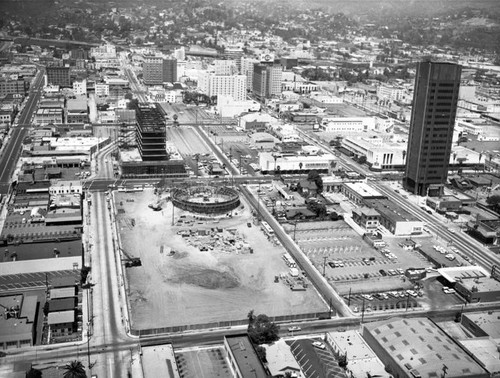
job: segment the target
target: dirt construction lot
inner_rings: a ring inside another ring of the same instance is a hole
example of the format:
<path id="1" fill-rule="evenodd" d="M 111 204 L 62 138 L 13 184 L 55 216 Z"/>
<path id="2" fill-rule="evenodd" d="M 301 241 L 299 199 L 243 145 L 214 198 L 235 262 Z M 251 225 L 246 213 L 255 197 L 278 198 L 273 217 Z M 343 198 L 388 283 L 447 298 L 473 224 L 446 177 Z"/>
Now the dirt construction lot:
<path id="1" fill-rule="evenodd" d="M 281 280 L 275 284 L 275 276 L 290 271 L 281 257 L 285 252 L 282 246 L 273 244 L 257 226 L 249 223 L 252 219 L 248 206 L 242 199 L 244 209 L 238 208 L 231 218 L 225 216 L 208 218 L 208 223 L 178 209 L 174 211 L 174 226 L 172 226 L 172 202 L 165 202 L 161 211 L 154 211 L 147 206 L 157 201 L 153 189 L 138 193 L 116 193 L 115 202 L 117 210 L 116 216 L 122 247 L 129 255 L 141 257 L 142 266 L 126 269 L 129 286 L 131 321 L 134 329 L 142 329 L 207 323 L 228 320 L 244 320 L 251 309 L 270 316 L 308 313 L 325 311 L 327 307 L 311 284 L 305 291 L 293 291 Z M 244 240 L 252 249 L 233 250 L 216 248 L 207 250 L 181 234 L 188 231 L 215 228 L 226 230 L 231 228 L 240 240 Z"/>

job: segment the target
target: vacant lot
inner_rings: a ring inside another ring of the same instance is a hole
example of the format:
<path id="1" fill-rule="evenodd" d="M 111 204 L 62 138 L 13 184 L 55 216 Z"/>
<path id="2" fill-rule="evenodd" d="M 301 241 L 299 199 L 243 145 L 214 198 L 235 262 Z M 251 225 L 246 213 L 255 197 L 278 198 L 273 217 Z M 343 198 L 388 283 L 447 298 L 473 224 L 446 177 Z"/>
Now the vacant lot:
<path id="1" fill-rule="evenodd" d="M 252 219 L 247 204 L 233 212 L 233 216 L 211 217 L 204 220 L 191 217 L 189 225 L 177 221 L 187 219 L 191 215 L 178 209 L 173 210 L 174 225 L 172 227 L 172 204 L 168 202 L 163 203 L 163 210 L 155 212 L 147 207 L 158 200 L 150 189 L 141 193 L 117 193 L 116 202 L 118 210 L 117 221 L 123 249 L 133 256 L 140 256 L 143 266 L 131 268 L 126 271 L 129 284 L 132 324 L 135 329 L 141 329 L 215 322 L 225 320 L 244 320 L 251 309 L 271 316 L 317 312 L 326 310 L 326 306 L 311 285 L 304 291 L 292 291 L 282 281 L 274 283 L 275 276 L 289 272 L 282 258 L 285 249 L 269 241 L 260 228 L 249 223 Z M 203 251 L 189 238 L 182 236 L 177 232 L 198 229 L 210 230 L 216 227 L 224 230 L 231 229 L 249 244 L 253 251 L 230 251 L 218 249 Z"/>

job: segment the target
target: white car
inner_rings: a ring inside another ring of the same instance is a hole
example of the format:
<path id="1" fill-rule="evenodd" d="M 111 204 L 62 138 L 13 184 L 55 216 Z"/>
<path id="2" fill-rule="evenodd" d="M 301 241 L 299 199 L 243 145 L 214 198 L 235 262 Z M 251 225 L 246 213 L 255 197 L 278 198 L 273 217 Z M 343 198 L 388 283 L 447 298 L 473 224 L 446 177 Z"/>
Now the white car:
<path id="1" fill-rule="evenodd" d="M 456 290 L 452 288 L 447 287 L 443 287 L 443 292 L 446 294 L 451 294 L 456 293 Z"/>
<path id="2" fill-rule="evenodd" d="M 320 349 L 326 349 L 326 347 L 324 343 L 317 341 L 316 341 L 312 343 L 313 346 Z"/>
<path id="3" fill-rule="evenodd" d="M 292 326 L 288 328 L 288 331 L 291 332 L 301 331 L 301 328 L 297 326 Z"/>

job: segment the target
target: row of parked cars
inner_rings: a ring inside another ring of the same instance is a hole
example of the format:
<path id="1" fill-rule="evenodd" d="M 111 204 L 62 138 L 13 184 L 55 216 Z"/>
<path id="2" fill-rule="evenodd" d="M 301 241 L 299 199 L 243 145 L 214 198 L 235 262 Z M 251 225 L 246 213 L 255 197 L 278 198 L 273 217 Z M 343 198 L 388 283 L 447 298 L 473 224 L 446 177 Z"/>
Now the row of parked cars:
<path id="1" fill-rule="evenodd" d="M 380 269 L 379 272 L 383 277 L 387 276 L 404 275 L 404 270 L 400 268 L 396 268 L 398 269 L 387 269 L 389 270 Z"/>
<path id="2" fill-rule="evenodd" d="M 433 248 L 438 252 L 446 256 L 444 256 L 444 257 L 451 261 L 455 260 L 455 256 L 451 253 L 448 253 L 447 249 L 441 246 L 438 246 L 434 245 Z M 453 251 L 458 251 L 455 247 L 451 247 L 453 248 Z"/>
<path id="3" fill-rule="evenodd" d="M 422 290 L 415 290 L 407 289 L 409 290 L 401 291 L 392 291 L 380 293 L 370 294 L 363 294 L 360 296 L 366 300 L 371 301 L 375 299 L 384 300 L 386 300 L 392 298 L 405 298 L 408 296 L 416 297 L 420 297 L 424 294 Z"/>

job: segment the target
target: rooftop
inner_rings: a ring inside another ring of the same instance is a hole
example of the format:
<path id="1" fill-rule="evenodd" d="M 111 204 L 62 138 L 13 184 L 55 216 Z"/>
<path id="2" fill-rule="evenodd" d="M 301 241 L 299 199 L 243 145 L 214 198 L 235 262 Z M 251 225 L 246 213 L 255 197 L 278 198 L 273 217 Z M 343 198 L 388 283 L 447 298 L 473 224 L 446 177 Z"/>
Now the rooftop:
<path id="1" fill-rule="evenodd" d="M 68 287 L 64 288 L 59 288 L 51 289 L 50 292 L 50 299 L 56 299 L 74 297 L 76 294 L 76 288 L 74 287 Z"/>
<path id="2" fill-rule="evenodd" d="M 69 310 L 73 310 L 76 306 L 75 305 L 75 298 L 73 297 L 71 298 L 66 298 L 50 300 L 48 303 L 49 303 L 49 312 L 57 312 Z"/>
<path id="3" fill-rule="evenodd" d="M 452 283 L 457 282 L 457 279 L 473 279 L 480 278 L 489 277 L 489 273 L 483 268 L 478 266 L 464 266 L 460 267 L 450 267 L 438 269 L 438 272 L 448 281 Z"/>
<path id="4" fill-rule="evenodd" d="M 73 310 L 70 310 L 66 311 L 52 312 L 48 314 L 48 324 L 51 325 L 69 323 L 73 323 L 75 320 L 75 311 Z"/>
<path id="5" fill-rule="evenodd" d="M 421 221 L 410 213 L 395 203 L 387 199 L 374 199 L 372 200 L 365 200 L 365 204 L 369 207 L 374 209 L 384 217 L 390 219 L 395 222 L 416 222 Z"/>
<path id="6" fill-rule="evenodd" d="M 482 366 L 492 374 L 496 373 L 496 374 L 500 373 L 500 360 L 498 357 L 498 345 L 496 341 L 488 337 L 477 338 L 460 340 L 458 342 L 476 358 Z"/>
<path id="7" fill-rule="evenodd" d="M 225 338 L 226 342 L 229 347 L 243 378 L 267 378 L 268 376 L 259 358 L 250 341 L 249 337 L 245 335 L 246 336 L 226 336 Z"/>
<path id="8" fill-rule="evenodd" d="M 448 366 L 447 377 L 456 377 L 479 376 L 485 373 L 483 369 L 445 334 L 437 325 L 427 318 L 413 318 L 409 319 L 394 318 L 364 325 L 364 332 L 368 331 L 373 338 L 372 340 L 382 346 L 398 365 L 405 370 L 415 370 L 423 377 L 441 377 L 443 365 Z"/>
<path id="9" fill-rule="evenodd" d="M 172 344 L 167 344 L 165 345 L 161 345 L 142 348 L 142 365 L 144 369 L 144 378 L 155 378 L 159 377 L 172 378 L 180 378 Z"/>
<path id="10" fill-rule="evenodd" d="M 349 182 L 343 184 L 344 186 L 357 193 L 364 198 L 384 198 L 386 197 L 374 188 L 370 186 L 366 183 L 360 182 Z"/>
<path id="11" fill-rule="evenodd" d="M 358 332 L 354 330 L 350 330 L 342 332 L 332 332 L 328 334 L 328 339 L 332 344 L 334 350 L 340 354 L 347 354 L 349 362 L 347 368 L 352 374 L 355 377 L 364 377 L 369 376 L 376 377 L 388 377 L 390 376 L 385 370 L 384 366 L 380 360 Z"/>
<path id="12" fill-rule="evenodd" d="M 462 315 L 472 322 L 478 327 L 482 330 L 488 335 L 494 339 L 500 339 L 500 311 L 490 311 L 488 312 L 483 312 L 465 313 Z"/>
<path id="13" fill-rule="evenodd" d="M 300 367 L 292 353 L 289 345 L 282 339 L 277 340 L 274 344 L 264 345 L 266 352 L 266 358 L 268 362 L 268 368 L 272 376 L 277 376 L 284 373 L 287 370 L 301 371 Z"/>

